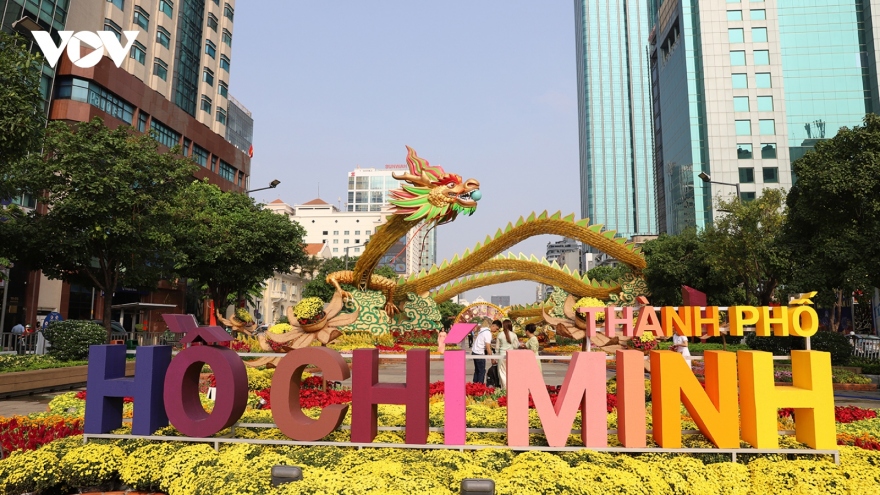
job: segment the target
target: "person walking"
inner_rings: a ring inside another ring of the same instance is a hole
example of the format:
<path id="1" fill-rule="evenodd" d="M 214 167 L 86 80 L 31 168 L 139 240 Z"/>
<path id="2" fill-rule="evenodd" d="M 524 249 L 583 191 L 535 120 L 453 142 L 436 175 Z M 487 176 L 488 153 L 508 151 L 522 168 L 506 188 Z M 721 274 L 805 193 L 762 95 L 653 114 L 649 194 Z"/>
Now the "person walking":
<path id="1" fill-rule="evenodd" d="M 532 350 L 536 357 L 537 358 L 539 354 L 539 343 L 538 339 L 535 334 L 536 330 L 536 325 L 532 323 L 526 324 L 525 330 L 526 336 L 528 340 L 525 345 L 525 348 Z M 538 360 L 538 367 L 541 372 L 542 370 L 541 360 Z"/>
<path id="2" fill-rule="evenodd" d="M 673 345 L 671 348 L 674 352 L 678 352 L 685 358 L 689 358 L 691 355 L 688 346 L 688 338 L 685 336 L 674 334 L 672 339 Z M 689 359 L 685 359 L 688 367 L 692 369 L 692 361 Z"/>
<path id="3" fill-rule="evenodd" d="M 20 322 L 12 327 L 11 332 L 13 336 L 12 344 L 17 354 L 24 354 L 23 344 L 22 337 L 25 331 L 25 328 Z"/>
<path id="4" fill-rule="evenodd" d="M 482 356 L 492 353 L 491 346 L 492 334 L 490 328 L 492 322 L 487 318 L 483 318 L 480 323 L 480 327 L 471 350 L 473 356 Z M 473 383 L 485 383 L 486 371 L 486 359 L 474 359 L 474 370 Z"/>
<path id="5" fill-rule="evenodd" d="M 506 390 L 507 386 L 507 367 L 506 354 L 508 350 L 514 350 L 519 348 L 519 341 L 513 330 L 512 324 L 510 320 L 504 320 L 502 325 L 503 331 L 499 333 L 496 342 L 496 354 L 499 356 L 498 365 L 499 376 L 501 388 Z"/>

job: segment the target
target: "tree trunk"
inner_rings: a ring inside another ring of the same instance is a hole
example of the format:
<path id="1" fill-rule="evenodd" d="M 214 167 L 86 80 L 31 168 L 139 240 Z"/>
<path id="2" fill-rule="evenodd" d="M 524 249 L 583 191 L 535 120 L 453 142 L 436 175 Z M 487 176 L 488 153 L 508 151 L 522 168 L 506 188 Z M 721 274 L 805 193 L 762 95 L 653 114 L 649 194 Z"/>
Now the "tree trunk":
<path id="1" fill-rule="evenodd" d="M 103 322 L 106 332 L 106 344 L 110 344 L 111 339 L 112 327 L 111 325 L 113 290 L 104 290 L 103 302 L 104 306 L 103 311 Z"/>

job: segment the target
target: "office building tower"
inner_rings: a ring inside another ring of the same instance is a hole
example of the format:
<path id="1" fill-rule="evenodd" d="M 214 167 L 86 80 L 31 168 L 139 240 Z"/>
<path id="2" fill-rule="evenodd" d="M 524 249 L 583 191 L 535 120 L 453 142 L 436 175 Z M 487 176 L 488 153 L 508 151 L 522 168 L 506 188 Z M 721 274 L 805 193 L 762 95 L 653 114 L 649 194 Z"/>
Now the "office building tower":
<path id="1" fill-rule="evenodd" d="M 833 137 L 841 126 L 858 126 L 866 113 L 878 110 L 878 33 L 874 14 L 880 14 L 880 0 L 801 2 L 786 0 L 745 1 L 650 1 L 653 27 L 649 39 L 655 129 L 655 172 L 660 232 L 678 233 L 689 227 L 705 227 L 718 213 L 714 200 L 718 198 L 752 200 L 768 187 L 789 189 L 794 181 L 791 164 L 821 140 Z"/>
<path id="2" fill-rule="evenodd" d="M 649 12 L 644 0 L 575 0 L 575 17 L 579 122 L 581 215 L 623 237 L 656 233 L 656 219 L 651 151 L 652 144 L 650 78 L 646 52 L 646 41 L 650 31 Z"/>
<path id="3" fill-rule="evenodd" d="M 510 306 L 510 296 L 504 296 L 493 295 L 490 298 L 490 303 L 503 308 Z"/>
<path id="4" fill-rule="evenodd" d="M 388 164 L 384 169 L 368 168 L 357 168 L 349 174 L 347 212 L 377 212 L 389 207 L 390 190 L 401 188 L 399 181 L 393 178 L 392 173 L 396 172 L 401 173 L 408 171 L 406 164 Z M 405 257 L 397 262 L 400 257 L 395 255 L 393 264 L 390 259 L 383 261 L 395 266 L 401 262 L 406 264 L 406 274 L 418 273 L 422 270 L 428 270 L 436 261 L 436 228 L 423 223 L 413 228 L 400 242 L 406 247 Z"/>

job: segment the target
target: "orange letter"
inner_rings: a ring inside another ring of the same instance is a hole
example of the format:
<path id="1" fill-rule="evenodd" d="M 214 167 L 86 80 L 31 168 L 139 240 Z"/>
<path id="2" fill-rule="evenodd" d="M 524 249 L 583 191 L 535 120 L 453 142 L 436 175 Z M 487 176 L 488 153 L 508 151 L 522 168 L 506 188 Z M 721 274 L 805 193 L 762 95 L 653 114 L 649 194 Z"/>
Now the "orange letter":
<path id="1" fill-rule="evenodd" d="M 635 448 L 644 448 L 646 444 L 646 421 L 645 388 L 644 373 L 645 369 L 644 356 L 642 352 L 633 350 L 626 351 L 616 350 L 617 369 L 618 425 L 618 437 L 624 447 Z"/>
<path id="2" fill-rule="evenodd" d="M 706 389 L 704 390 L 680 354 L 670 351 L 651 351 L 651 357 L 654 440 L 663 448 L 681 448 L 681 424 L 680 405 L 682 401 L 701 432 L 714 444 L 720 448 L 739 448 L 736 372 L 736 357 L 733 353 L 722 351 L 706 351 L 705 356 Z"/>
<path id="3" fill-rule="evenodd" d="M 677 313 L 673 307 L 667 307 L 665 306 L 661 308 L 662 323 L 666 332 L 671 335 L 673 331 L 680 335 L 689 337 L 694 336 L 692 321 L 692 312 L 690 307 L 680 306 Z"/>
<path id="4" fill-rule="evenodd" d="M 704 310 L 698 307 L 693 307 L 694 332 L 701 335 L 707 333 L 709 336 L 716 337 L 720 335 L 720 322 L 718 308 L 717 306 L 709 306 Z M 703 326 L 708 327 L 708 332 L 703 332 Z M 703 311 L 705 311 L 705 316 L 703 315 Z"/>
<path id="5" fill-rule="evenodd" d="M 657 337 L 665 337 L 666 335 L 660 323 L 660 320 L 653 306 L 645 306 L 640 309 L 636 324 L 635 337 L 640 337 L 644 331 L 651 331 Z"/>

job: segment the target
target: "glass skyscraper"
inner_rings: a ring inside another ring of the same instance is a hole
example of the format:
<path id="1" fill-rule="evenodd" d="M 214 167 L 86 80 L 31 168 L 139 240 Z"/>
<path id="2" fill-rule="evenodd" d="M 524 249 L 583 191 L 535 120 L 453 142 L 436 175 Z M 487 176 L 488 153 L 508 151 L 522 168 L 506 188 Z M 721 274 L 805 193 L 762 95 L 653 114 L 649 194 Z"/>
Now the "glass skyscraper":
<path id="1" fill-rule="evenodd" d="M 818 140 L 832 138 L 841 126 L 859 126 L 865 114 L 879 109 L 877 84 L 879 59 L 875 47 L 880 33 L 872 23 L 872 13 L 880 13 L 880 0 L 729 0 L 725 1 L 669 0 L 650 2 L 652 25 L 649 41 L 654 121 L 654 149 L 659 231 L 677 233 L 690 226 L 704 227 L 718 214 L 712 201 L 718 197 L 731 199 L 739 188 L 741 200 L 753 200 L 766 187 L 790 188 L 794 179 L 790 164 L 812 148 Z M 712 181 L 726 184 L 702 182 L 699 173 L 709 174 Z"/>
<path id="2" fill-rule="evenodd" d="M 600 223 L 624 237 L 657 233 L 653 175 L 650 76 L 646 43 L 650 30 L 649 9 L 644 0 L 575 0 L 575 13 L 579 124 L 581 213 L 584 218 L 589 217 L 593 223 Z"/>

